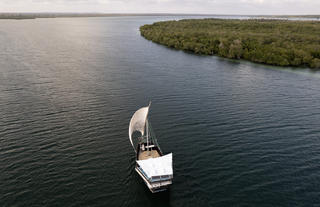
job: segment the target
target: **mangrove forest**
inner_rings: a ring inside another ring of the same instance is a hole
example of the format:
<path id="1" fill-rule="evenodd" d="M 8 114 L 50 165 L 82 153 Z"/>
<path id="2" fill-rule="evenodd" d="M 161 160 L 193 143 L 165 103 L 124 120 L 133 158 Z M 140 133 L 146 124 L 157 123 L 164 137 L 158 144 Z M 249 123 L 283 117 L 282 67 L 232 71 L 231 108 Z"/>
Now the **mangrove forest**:
<path id="1" fill-rule="evenodd" d="M 187 19 L 178 21 L 169 21 L 157 22 L 150 25 L 144 25 L 139 28 L 142 36 L 151 41 L 177 49 L 205 55 L 216 55 L 227 58 L 236 59 L 242 59 L 258 63 L 281 66 L 308 67 L 315 69 L 320 69 L 320 21 L 314 21 L 269 20 L 263 19 L 235 20 L 217 19 Z"/>

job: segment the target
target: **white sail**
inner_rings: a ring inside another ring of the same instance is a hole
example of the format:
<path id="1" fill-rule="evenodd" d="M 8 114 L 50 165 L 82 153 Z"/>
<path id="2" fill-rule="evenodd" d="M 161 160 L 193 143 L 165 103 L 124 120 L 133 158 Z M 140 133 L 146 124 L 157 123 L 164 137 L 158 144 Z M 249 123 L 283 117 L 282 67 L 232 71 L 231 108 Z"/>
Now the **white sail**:
<path id="1" fill-rule="evenodd" d="M 149 106 L 141 108 L 135 112 L 130 121 L 129 128 L 129 138 L 132 145 L 134 149 L 135 150 L 132 139 L 132 136 L 133 132 L 138 131 L 142 134 L 142 136 L 144 135 L 146 123 L 147 118 L 149 110 L 150 104 L 149 105 Z"/>

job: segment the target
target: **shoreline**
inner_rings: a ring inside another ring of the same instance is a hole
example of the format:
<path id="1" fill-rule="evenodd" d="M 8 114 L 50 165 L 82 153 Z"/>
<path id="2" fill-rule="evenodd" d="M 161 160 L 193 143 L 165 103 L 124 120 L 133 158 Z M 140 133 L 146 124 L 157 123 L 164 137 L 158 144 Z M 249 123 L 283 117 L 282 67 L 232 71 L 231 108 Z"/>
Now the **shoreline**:
<path id="1" fill-rule="evenodd" d="M 277 66 L 301 67 L 303 68 L 320 69 L 320 21 L 303 21 L 256 19 L 241 20 L 229 19 L 185 19 L 178 21 L 166 21 L 158 22 L 148 25 L 144 25 L 140 27 L 140 32 L 143 37 L 156 43 L 172 48 L 197 54 L 205 55 L 218 56 L 230 59 L 239 59 L 246 60 L 251 62 Z"/>

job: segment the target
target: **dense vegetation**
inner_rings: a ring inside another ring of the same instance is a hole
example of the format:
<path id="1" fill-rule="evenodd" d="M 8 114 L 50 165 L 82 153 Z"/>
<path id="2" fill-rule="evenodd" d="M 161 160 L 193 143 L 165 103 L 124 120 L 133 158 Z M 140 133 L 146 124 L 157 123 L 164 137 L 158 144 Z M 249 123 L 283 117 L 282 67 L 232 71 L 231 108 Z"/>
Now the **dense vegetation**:
<path id="1" fill-rule="evenodd" d="M 245 59 L 253 62 L 269 64 L 271 65 L 308 67 L 320 69 L 320 21 L 296 21 L 255 19 L 247 20 L 233 20 L 211 19 L 190 19 L 188 20 L 157 22 L 151 25 L 145 25 L 140 27 L 141 35 L 148 39 L 161 44 L 174 48 L 193 52 L 197 54 L 216 55 L 223 57 L 235 59 Z"/>

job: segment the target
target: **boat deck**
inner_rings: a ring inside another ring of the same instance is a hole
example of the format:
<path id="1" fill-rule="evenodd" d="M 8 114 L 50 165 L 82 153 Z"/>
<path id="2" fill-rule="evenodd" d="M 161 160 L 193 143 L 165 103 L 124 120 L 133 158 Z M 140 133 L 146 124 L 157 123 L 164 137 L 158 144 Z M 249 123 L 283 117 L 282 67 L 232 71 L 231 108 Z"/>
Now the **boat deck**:
<path id="1" fill-rule="evenodd" d="M 139 160 L 143 160 L 147 159 L 152 158 L 160 157 L 160 155 L 157 150 L 152 150 L 150 151 L 146 151 L 140 152 L 139 156 Z"/>

